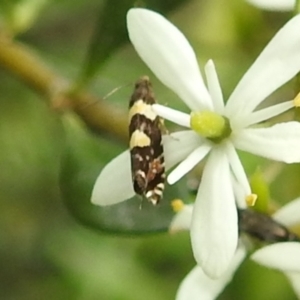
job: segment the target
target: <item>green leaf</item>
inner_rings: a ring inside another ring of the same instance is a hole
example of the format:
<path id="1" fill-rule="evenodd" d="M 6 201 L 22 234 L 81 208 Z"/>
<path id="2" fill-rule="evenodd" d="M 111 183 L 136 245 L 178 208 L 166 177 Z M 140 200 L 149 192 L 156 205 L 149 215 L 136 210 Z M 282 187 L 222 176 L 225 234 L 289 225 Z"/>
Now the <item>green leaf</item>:
<path id="1" fill-rule="evenodd" d="M 67 153 L 65 154 L 60 181 L 61 188 L 65 202 L 69 210 L 76 219 L 88 226 L 104 231 L 111 232 L 137 234 L 163 231 L 167 231 L 173 214 L 170 204 L 171 199 L 180 197 L 178 187 L 179 186 L 167 187 L 164 198 L 160 205 L 154 206 L 146 201 L 136 197 L 116 205 L 102 207 L 94 205 L 90 202 L 91 192 L 96 179 L 102 169 L 112 158 L 126 149 L 126 146 L 122 147 L 113 147 L 111 143 L 103 138 L 97 140 L 91 136 L 76 124 L 74 120 L 71 122 L 67 122 L 66 128 L 68 139 Z"/>
<path id="2" fill-rule="evenodd" d="M 5 20 L 5 25 L 10 32 L 15 34 L 23 32 L 29 29 L 34 23 L 38 17 L 41 11 L 45 6 L 48 2 L 48 0 L 5 0 L 0 2 L 0 10 L 1 14 Z"/>
<path id="3" fill-rule="evenodd" d="M 165 1 L 155 0 L 141 1 L 137 2 L 132 0 L 125 0 L 121 1 L 117 0 L 109 0 L 111 1 L 106 1 L 99 14 L 99 17 L 87 52 L 87 56 L 78 80 L 76 84 L 76 88 L 83 86 L 90 80 L 93 78 L 101 66 L 113 55 L 115 50 L 129 41 L 126 26 L 126 17 L 127 11 L 135 5 L 142 6 L 161 12 L 162 14 L 166 14 L 173 9 L 190 0 L 163 0 Z"/>

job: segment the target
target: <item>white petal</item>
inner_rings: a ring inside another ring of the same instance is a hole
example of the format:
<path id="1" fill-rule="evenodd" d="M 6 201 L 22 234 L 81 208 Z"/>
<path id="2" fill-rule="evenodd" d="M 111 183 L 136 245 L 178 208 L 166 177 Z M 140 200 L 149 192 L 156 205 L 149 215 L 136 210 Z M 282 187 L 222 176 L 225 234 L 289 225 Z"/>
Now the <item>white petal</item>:
<path id="1" fill-rule="evenodd" d="M 300 197 L 288 203 L 272 215 L 272 218 L 278 222 L 288 227 L 300 224 Z"/>
<path id="2" fill-rule="evenodd" d="M 104 167 L 97 179 L 92 192 L 91 203 L 102 206 L 115 204 L 131 198 L 135 195 L 133 188 L 132 181 L 130 158 L 129 150 L 127 150 L 115 158 Z M 190 154 L 199 144 L 198 136 L 195 132 L 188 130 L 190 131 L 182 131 L 174 133 L 170 135 L 163 136 L 163 141 L 165 157 L 165 163 L 167 171 Z"/>
<path id="3" fill-rule="evenodd" d="M 219 81 L 215 66 L 212 60 L 209 60 L 206 65 L 205 68 L 206 76 L 209 90 L 212 100 L 215 112 L 219 113 L 220 114 L 224 114 L 224 101 L 221 87 Z"/>
<path id="4" fill-rule="evenodd" d="M 300 71 L 300 15 L 298 15 L 293 18 L 277 33 L 243 77 L 233 92 L 228 101 L 226 107 L 226 116 L 229 116 L 233 126 L 236 123 L 242 122 L 243 118 L 255 109 L 263 100 L 289 80 L 295 76 Z"/>
<path id="5" fill-rule="evenodd" d="M 285 274 L 289 280 L 294 290 L 295 294 L 296 294 L 298 299 L 300 299 L 300 272 L 286 272 Z"/>
<path id="6" fill-rule="evenodd" d="M 193 150 L 197 148 L 201 145 L 202 141 L 198 134 L 191 130 L 187 130 L 185 131 L 180 131 L 170 134 L 172 135 L 167 135 L 163 136 L 163 141 L 165 157 L 165 164 L 167 170 L 171 168 L 178 163 L 187 157 Z"/>
<path id="7" fill-rule="evenodd" d="M 194 167 L 207 155 L 211 148 L 211 145 L 207 142 L 206 142 L 196 149 L 185 158 L 169 175 L 167 179 L 169 184 L 173 184 L 183 177 L 186 174 Z"/>
<path id="8" fill-rule="evenodd" d="M 293 163 L 300 162 L 300 122 L 287 122 L 285 123 L 280 123 L 268 128 L 250 128 L 242 130 L 237 134 L 234 134 L 232 139 L 236 148 L 270 159 L 287 163 Z"/>
<path id="9" fill-rule="evenodd" d="M 233 174 L 235 178 L 239 185 L 243 190 L 245 197 L 251 194 L 251 188 L 248 181 L 247 176 L 245 172 L 242 164 L 236 151 L 231 142 L 227 142 L 229 143 L 226 143 L 226 151 L 230 166 Z"/>
<path id="10" fill-rule="evenodd" d="M 176 300 L 214 300 L 223 290 L 227 284 L 231 281 L 234 274 L 236 270 L 239 266 L 244 258 L 246 254 L 245 248 L 238 248 L 226 272 L 218 279 L 214 280 L 205 275 L 205 274 L 199 266 L 194 267 L 192 271 L 187 275 L 180 285 L 176 296 Z"/>
<path id="11" fill-rule="evenodd" d="M 267 120 L 284 112 L 294 107 L 294 104 L 292 99 L 291 101 L 287 101 L 276 105 L 271 106 L 267 108 L 256 111 L 252 113 L 245 117 L 243 121 L 243 127 L 247 127 L 254 124 Z"/>
<path id="12" fill-rule="evenodd" d="M 161 117 L 175 123 L 176 124 L 189 128 L 190 128 L 190 115 L 171 108 L 158 104 L 153 104 L 152 107 L 155 113 Z"/>
<path id="13" fill-rule="evenodd" d="M 192 219 L 191 236 L 192 247 L 195 259 L 209 277 L 216 278 L 222 276 L 228 267 L 237 247 L 238 235 L 237 212 L 233 190 L 231 183 L 229 163 L 223 147 L 217 147 L 212 150 L 204 169 L 201 182 L 194 207 Z"/>
<path id="14" fill-rule="evenodd" d="M 176 214 L 173 218 L 169 227 L 169 230 L 171 233 L 183 230 L 189 230 L 190 228 L 192 216 L 193 206 L 193 204 L 188 204 L 190 205 L 184 205 L 183 209 L 177 213 Z"/>
<path id="15" fill-rule="evenodd" d="M 294 242 L 286 242 L 282 243 L 279 243 L 266 246 L 258 250 L 252 254 L 251 259 L 258 263 L 267 267 L 276 269 L 280 270 L 284 272 L 300 272 L 300 243 Z"/>
<path id="16" fill-rule="evenodd" d="M 293 9 L 295 6 L 296 1 L 294 0 L 245 0 L 248 2 L 253 5 L 266 10 L 281 11 L 286 11 L 293 10 Z"/>
<path id="17" fill-rule="evenodd" d="M 237 207 L 240 209 L 245 209 L 247 208 L 247 204 L 245 200 L 247 195 L 242 187 L 238 182 L 234 175 L 232 173 L 231 180 L 232 184 L 236 201 Z"/>
<path id="18" fill-rule="evenodd" d="M 115 158 L 106 165 L 101 172 L 97 179 L 92 192 L 91 203 L 102 206 L 115 204 L 121 202 L 130 198 L 134 196 L 134 192 L 132 184 L 131 168 L 130 163 L 130 155 L 128 150 L 127 150 Z"/>
<path id="19" fill-rule="evenodd" d="M 164 84 L 175 92 L 192 110 L 207 109 L 212 107 L 210 97 L 204 83 L 200 72 L 195 54 L 191 46 L 182 33 L 171 23 L 158 13 L 145 9 L 136 8 L 130 9 L 127 15 L 127 25 L 130 39 L 136 50 L 143 60 L 153 72 Z"/>

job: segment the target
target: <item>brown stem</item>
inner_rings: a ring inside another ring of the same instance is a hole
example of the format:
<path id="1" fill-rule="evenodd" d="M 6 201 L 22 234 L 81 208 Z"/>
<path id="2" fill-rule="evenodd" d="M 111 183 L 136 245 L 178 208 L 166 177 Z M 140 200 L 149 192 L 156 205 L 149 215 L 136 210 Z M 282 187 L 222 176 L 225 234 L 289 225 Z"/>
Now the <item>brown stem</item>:
<path id="1" fill-rule="evenodd" d="M 112 134 L 117 137 L 124 141 L 128 141 L 128 118 L 127 114 L 122 111 L 117 109 L 103 100 L 86 93 L 87 94 L 77 94 L 72 96 L 73 106 L 73 111 L 92 129 L 97 132 L 106 132 Z"/>
<path id="2" fill-rule="evenodd" d="M 97 98 L 87 93 L 70 93 L 70 87 L 68 81 L 56 74 L 45 65 L 32 50 L 21 44 L 0 33 L 0 66 L 4 67 L 9 72 L 17 77 L 27 85 L 37 92 L 46 97 L 46 99 L 50 99 L 49 103 L 51 107 L 61 111 L 67 109 L 71 109 L 85 122 L 88 127 L 99 133 L 106 132 L 122 140 L 126 140 L 128 135 L 127 131 L 127 115 L 107 103 L 102 99 Z"/>

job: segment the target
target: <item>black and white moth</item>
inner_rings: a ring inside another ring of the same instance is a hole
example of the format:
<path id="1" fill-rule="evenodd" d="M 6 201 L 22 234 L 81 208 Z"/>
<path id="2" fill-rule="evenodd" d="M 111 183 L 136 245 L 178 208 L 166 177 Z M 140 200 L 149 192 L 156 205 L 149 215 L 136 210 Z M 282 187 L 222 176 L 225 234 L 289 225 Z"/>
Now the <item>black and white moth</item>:
<path id="1" fill-rule="evenodd" d="M 156 102 L 151 83 L 147 76 L 142 76 L 135 84 L 135 88 L 130 100 L 129 107 L 129 130 L 131 165 L 133 186 L 135 193 L 144 197 L 150 201 L 154 205 L 158 204 L 162 198 L 165 184 L 165 174 L 164 155 L 162 141 L 162 130 L 163 121 L 152 109 L 152 105 Z"/>

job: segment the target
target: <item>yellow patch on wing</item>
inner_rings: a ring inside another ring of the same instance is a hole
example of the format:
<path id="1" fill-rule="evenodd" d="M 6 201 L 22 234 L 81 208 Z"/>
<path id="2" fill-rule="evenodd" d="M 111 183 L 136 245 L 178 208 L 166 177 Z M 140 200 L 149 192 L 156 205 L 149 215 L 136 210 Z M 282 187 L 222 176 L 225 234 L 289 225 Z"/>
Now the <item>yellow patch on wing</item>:
<path id="1" fill-rule="evenodd" d="M 135 147 L 143 147 L 150 146 L 151 142 L 150 138 L 143 132 L 139 130 L 135 130 L 132 134 L 130 140 L 130 149 L 132 149 Z"/>
<path id="2" fill-rule="evenodd" d="M 152 107 L 150 104 L 146 104 L 143 100 L 139 100 L 134 103 L 134 105 L 130 108 L 129 113 L 129 121 L 131 120 L 134 115 L 139 114 L 143 115 L 149 119 L 153 121 L 157 116 L 153 110 L 152 111 Z"/>

